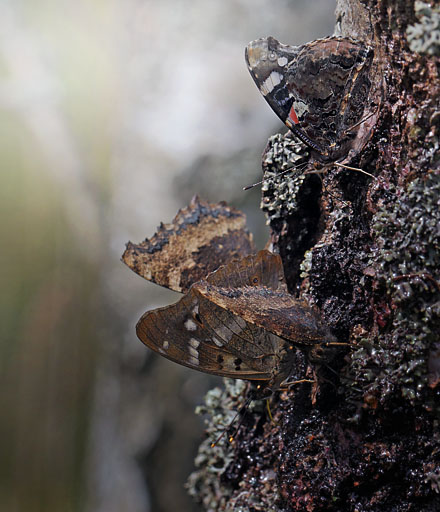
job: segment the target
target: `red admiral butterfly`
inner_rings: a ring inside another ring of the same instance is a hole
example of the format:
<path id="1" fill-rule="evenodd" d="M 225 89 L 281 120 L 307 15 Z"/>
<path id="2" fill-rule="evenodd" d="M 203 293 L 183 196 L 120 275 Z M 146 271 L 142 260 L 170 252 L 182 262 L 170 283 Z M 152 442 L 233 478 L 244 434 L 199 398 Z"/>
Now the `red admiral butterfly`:
<path id="1" fill-rule="evenodd" d="M 138 337 L 147 346 L 170 360 L 200 371 L 221 376 L 251 380 L 264 381 L 267 388 L 274 390 L 287 385 L 296 359 L 295 349 L 300 348 L 307 354 L 309 361 L 318 363 L 325 359 L 327 346 L 335 344 L 336 340 L 315 310 L 303 301 L 298 300 L 288 293 L 280 256 L 265 250 L 228 263 L 188 287 L 187 279 L 183 287 L 178 276 L 185 273 L 187 264 L 192 275 L 198 252 L 197 240 L 202 241 L 202 247 L 211 249 L 211 266 L 216 259 L 212 255 L 222 254 L 222 245 L 217 240 L 217 222 L 221 227 L 223 245 L 228 246 L 228 235 L 234 241 L 237 218 L 241 221 L 245 218 L 241 213 L 224 205 L 210 205 L 197 200 L 179 213 L 171 226 L 161 226 L 158 234 L 139 245 L 129 244 L 122 259 L 138 273 L 163 285 L 187 291 L 183 298 L 173 305 L 146 312 L 139 321 L 136 328 Z M 149 268 L 160 264 L 162 250 L 166 271 Z M 244 229 L 240 224 L 239 230 L 243 235 Z"/>
<path id="2" fill-rule="evenodd" d="M 315 159 L 323 163 L 329 163 L 346 156 L 356 136 L 354 128 L 361 123 L 365 105 L 371 86 L 369 74 L 373 56 L 373 52 L 371 48 L 353 40 L 339 37 L 331 37 L 314 41 L 301 46 L 290 46 L 281 44 L 271 36 L 251 42 L 246 48 L 245 57 L 250 72 L 257 86 L 273 110 L 295 135 L 314 151 Z"/>

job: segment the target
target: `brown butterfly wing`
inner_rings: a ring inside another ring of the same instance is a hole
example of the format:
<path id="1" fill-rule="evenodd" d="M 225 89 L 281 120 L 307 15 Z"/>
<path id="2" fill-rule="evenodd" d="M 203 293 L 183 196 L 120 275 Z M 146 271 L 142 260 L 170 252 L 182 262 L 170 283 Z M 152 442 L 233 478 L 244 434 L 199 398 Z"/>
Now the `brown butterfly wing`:
<path id="1" fill-rule="evenodd" d="M 222 376 L 253 380 L 269 380 L 277 357 L 276 353 L 279 348 L 281 340 L 267 331 L 245 321 L 236 315 L 217 306 L 198 294 L 194 286 L 180 301 L 173 305 L 145 313 L 137 324 L 137 335 L 146 346 L 173 361 L 197 370 Z"/>
<path id="2" fill-rule="evenodd" d="M 211 205 L 195 196 L 187 208 L 180 210 L 170 225 L 161 225 L 154 236 L 138 244 L 128 243 L 122 259 L 133 271 L 146 279 L 178 292 L 186 292 L 193 283 L 205 277 L 222 265 L 236 258 L 241 258 L 255 250 L 251 235 L 246 229 L 246 216 L 238 210 L 228 206 L 223 202 Z"/>
<path id="3" fill-rule="evenodd" d="M 273 380 L 282 369 L 288 376 L 288 368 L 281 369 L 287 364 L 284 358 L 286 339 L 298 344 L 309 345 L 335 339 L 315 311 L 303 302 L 295 300 L 286 290 L 281 258 L 267 251 L 261 251 L 256 255 L 248 256 L 239 262 L 234 261 L 209 275 L 206 281 L 201 281 L 192 286 L 188 293 L 176 304 L 145 313 L 137 324 L 137 336 L 150 348 L 171 360 L 197 370 L 218 375 L 253 380 Z"/>
<path id="4" fill-rule="evenodd" d="M 233 262 L 210 275 L 207 279 L 194 284 L 194 289 L 209 302 L 232 314 L 237 316 L 248 323 L 267 330 L 278 336 L 298 344 L 309 345 L 327 341 L 336 341 L 316 310 L 303 301 L 299 301 L 289 294 L 285 285 L 282 264 L 280 257 L 267 251 L 261 251 L 256 255 L 245 257 L 241 262 Z"/>
<path id="5" fill-rule="evenodd" d="M 287 287 L 285 283 L 284 272 L 281 258 L 278 254 L 274 254 L 266 250 L 262 250 L 256 254 L 252 254 L 245 257 L 238 261 L 233 261 L 218 269 L 207 277 L 206 281 L 215 286 L 232 289 L 247 286 L 254 286 L 259 285 L 267 287 L 274 290 L 285 291 L 287 294 Z"/>
<path id="6" fill-rule="evenodd" d="M 195 285 L 198 292 L 210 302 L 240 317 L 245 321 L 267 330 L 278 336 L 297 344 L 310 345 L 318 343 L 336 341 L 335 337 L 330 333 L 329 328 L 325 325 L 317 312 L 303 301 L 298 301 L 287 293 L 279 292 L 261 286 L 240 288 L 232 290 L 214 286 L 202 281 Z"/>

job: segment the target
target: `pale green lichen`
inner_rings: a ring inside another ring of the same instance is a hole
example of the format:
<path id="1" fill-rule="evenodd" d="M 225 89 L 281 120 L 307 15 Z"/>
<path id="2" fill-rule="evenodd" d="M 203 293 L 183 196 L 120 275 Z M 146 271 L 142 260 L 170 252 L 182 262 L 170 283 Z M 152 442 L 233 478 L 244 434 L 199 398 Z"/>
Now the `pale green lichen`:
<path id="1" fill-rule="evenodd" d="M 228 503 L 233 491 L 222 483 L 220 477 L 232 461 L 233 451 L 228 439 L 228 435 L 224 435 L 219 439 L 219 435 L 230 425 L 234 418 L 240 397 L 244 395 L 246 385 L 242 380 L 224 379 L 225 385 L 224 390 L 217 387 L 209 391 L 205 397 L 205 405 L 197 407 L 196 413 L 200 415 L 206 415 L 205 422 L 207 426 L 207 438 L 201 443 L 195 460 L 196 470 L 189 477 L 186 486 L 190 495 L 197 501 L 203 504 L 204 510 L 227 510 Z M 216 445 L 212 446 L 215 441 Z"/>
<path id="2" fill-rule="evenodd" d="M 304 258 L 300 265 L 300 268 L 301 272 L 300 276 L 303 280 L 308 278 L 312 268 L 312 262 L 313 252 L 310 250 L 305 253 Z"/>
<path id="3" fill-rule="evenodd" d="M 370 257 L 369 266 L 375 269 L 377 282 L 384 285 L 392 323 L 381 336 L 377 336 L 375 348 L 367 356 L 362 348 L 353 355 L 353 363 L 361 376 L 371 381 L 369 391 L 383 402 L 398 393 L 413 404 L 417 403 L 428 408 L 439 407 L 432 403 L 430 367 L 435 368 L 438 362 L 432 360 L 436 353 L 440 330 L 440 172 L 431 171 L 423 178 L 417 179 L 410 183 L 405 194 L 399 195 L 394 191 L 395 199 L 377 212 L 373 219 L 372 228 L 378 249 Z M 365 366 L 367 360 L 369 368 Z"/>
<path id="4" fill-rule="evenodd" d="M 298 141 L 289 132 L 284 135 L 277 134 L 269 138 L 267 149 L 263 157 L 263 163 L 264 175 L 262 187 L 262 197 L 261 208 L 267 217 L 267 225 L 276 219 L 283 219 L 295 212 L 298 208 L 297 196 L 307 176 L 304 172 L 307 168 L 309 153 L 307 148 L 303 143 Z"/>
<path id="5" fill-rule="evenodd" d="M 208 392 L 205 398 L 205 405 L 198 407 L 196 413 L 206 415 L 205 421 L 207 426 L 208 438 L 201 444 L 195 461 L 196 469 L 190 476 L 186 485 L 189 493 L 195 500 L 203 505 L 203 509 L 212 512 L 249 512 L 259 510 L 274 512 L 279 509 L 272 504 L 278 499 L 278 492 L 276 482 L 276 475 L 271 466 L 265 467 L 256 472 L 255 461 L 245 471 L 243 466 L 234 467 L 235 445 L 229 442 L 227 430 L 242 405 L 246 390 L 249 385 L 240 380 L 224 379 L 225 389 L 216 388 Z M 246 407 L 246 416 L 259 416 L 264 413 L 265 402 L 261 400 L 255 400 Z M 254 492 L 254 487 L 258 482 L 259 492 Z M 230 477 L 238 471 L 240 476 Z M 232 428 L 237 428 L 237 422 Z M 211 446 L 214 441 L 216 446 Z M 235 418 L 239 422 L 241 418 Z M 239 481 L 237 486 L 237 477 Z M 224 431 L 225 435 L 221 436 Z"/>
<path id="6" fill-rule="evenodd" d="M 415 1 L 415 14 L 419 21 L 415 25 L 410 25 L 407 29 L 407 37 L 410 49 L 421 54 L 440 55 L 440 8 L 438 5 L 434 7 L 427 3 L 420 1 Z"/>

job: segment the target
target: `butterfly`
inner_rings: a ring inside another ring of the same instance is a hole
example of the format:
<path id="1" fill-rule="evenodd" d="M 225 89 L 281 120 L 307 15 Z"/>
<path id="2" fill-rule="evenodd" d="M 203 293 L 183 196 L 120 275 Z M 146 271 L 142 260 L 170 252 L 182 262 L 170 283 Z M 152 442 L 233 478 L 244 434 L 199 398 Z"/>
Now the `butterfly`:
<path id="1" fill-rule="evenodd" d="M 170 224 L 161 224 L 153 237 L 138 244 L 128 242 L 121 260 L 130 268 L 141 277 L 177 292 L 186 292 L 192 284 L 232 259 L 242 257 L 255 251 L 252 235 L 246 228 L 246 217 L 242 212 L 229 206 L 225 202 L 211 203 L 202 200 L 195 195 L 188 206 L 180 210 Z"/>
<path id="2" fill-rule="evenodd" d="M 369 74 L 373 58 L 372 48 L 351 39 L 336 37 L 330 37 L 316 40 L 300 46 L 291 46 L 280 44 L 273 36 L 252 41 L 246 48 L 245 57 L 248 68 L 257 86 L 271 107 L 287 127 L 303 142 L 312 149 L 314 158 L 321 163 L 333 162 L 346 156 L 353 145 L 356 134 L 355 128 L 362 123 L 366 102 L 371 86 Z"/>
<path id="3" fill-rule="evenodd" d="M 179 211 L 171 224 L 161 224 L 155 235 L 139 244 L 128 243 L 122 259 L 130 268 L 143 277 L 173 290 L 183 292 L 184 296 L 175 304 L 146 312 L 137 323 L 136 332 L 141 341 L 152 350 L 177 363 L 206 373 L 247 380 L 264 381 L 264 389 L 274 390 L 287 386 L 297 359 L 296 349 L 302 349 L 313 364 L 327 360 L 329 348 L 338 343 L 318 312 L 304 301 L 294 298 L 287 290 L 281 257 L 266 250 L 255 253 L 251 235 L 245 228 L 246 219 L 243 213 L 222 203 L 211 204 L 194 197 L 189 206 Z"/>
<path id="4" fill-rule="evenodd" d="M 264 389 L 275 390 L 287 386 L 296 358 L 296 348 L 306 351 L 309 361 L 318 363 L 325 358 L 326 348 L 337 341 L 317 311 L 305 302 L 294 298 L 287 290 L 280 256 L 264 250 L 228 263 L 192 285 L 183 297 L 175 304 L 146 312 L 137 323 L 136 330 L 138 337 L 148 348 L 177 363 L 210 374 L 247 380 L 264 381 Z"/>

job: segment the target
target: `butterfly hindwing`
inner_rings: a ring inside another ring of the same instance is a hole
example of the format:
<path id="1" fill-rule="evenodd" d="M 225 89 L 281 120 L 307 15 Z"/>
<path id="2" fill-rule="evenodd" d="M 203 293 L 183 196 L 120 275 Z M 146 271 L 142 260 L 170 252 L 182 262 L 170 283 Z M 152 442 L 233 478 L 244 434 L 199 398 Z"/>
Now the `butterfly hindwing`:
<path id="1" fill-rule="evenodd" d="M 369 72 L 373 55 L 372 49 L 364 44 L 347 38 L 333 37 L 318 40 L 299 46 L 290 46 L 282 44 L 272 37 L 252 41 L 246 49 L 246 61 L 250 72 L 259 89 L 271 107 L 285 124 L 304 142 L 317 152 L 318 159 L 325 161 L 334 161 L 346 154 L 355 135 L 350 129 L 361 120 L 370 88 Z"/>
<path id="2" fill-rule="evenodd" d="M 265 286 L 274 290 L 282 290 L 287 292 L 287 288 L 285 282 L 283 266 L 279 255 L 263 250 L 255 254 L 249 255 L 239 260 L 233 261 L 221 267 L 207 277 L 206 281 L 213 285 L 216 285 L 232 289 L 247 286 L 253 286 L 258 285 Z"/>
<path id="3" fill-rule="evenodd" d="M 244 287 L 235 289 L 233 294 L 228 293 L 220 287 L 211 285 L 203 281 L 194 285 L 200 294 L 213 304 L 238 316 L 247 322 L 251 323 L 293 343 L 300 345 L 311 345 L 319 343 L 336 341 L 326 325 L 322 321 L 319 314 L 305 302 L 296 299 L 286 292 L 273 290 L 264 286 Z"/>
<path id="4" fill-rule="evenodd" d="M 197 370 L 218 375 L 253 380 L 268 380 L 271 375 L 271 358 L 275 357 L 274 347 L 279 339 L 269 333 L 218 307 L 199 295 L 193 287 L 180 301 L 173 305 L 148 312 L 143 315 L 137 325 L 137 333 L 142 342 L 152 349 L 170 360 Z"/>
<path id="5" fill-rule="evenodd" d="M 233 262 L 226 265 L 194 285 L 193 289 L 197 291 L 198 295 L 205 298 L 212 305 L 238 317 L 241 321 L 266 330 L 280 337 L 298 344 L 309 345 L 326 341 L 335 341 L 328 328 L 324 323 L 317 311 L 306 303 L 293 297 L 288 291 L 284 281 L 284 275 L 281 257 L 263 249 L 256 255 L 251 255 L 238 262 Z"/>

